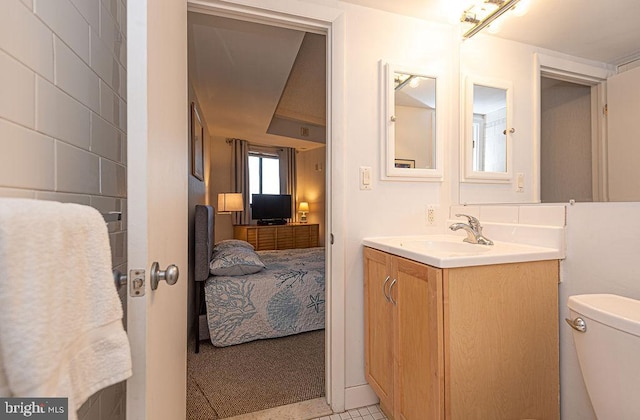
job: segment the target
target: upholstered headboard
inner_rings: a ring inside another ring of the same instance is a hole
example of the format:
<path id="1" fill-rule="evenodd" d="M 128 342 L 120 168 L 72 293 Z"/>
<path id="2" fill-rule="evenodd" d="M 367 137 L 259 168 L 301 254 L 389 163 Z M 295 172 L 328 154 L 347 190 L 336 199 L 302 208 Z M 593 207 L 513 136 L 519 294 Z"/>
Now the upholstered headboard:
<path id="1" fill-rule="evenodd" d="M 214 243 L 214 207 L 207 205 L 196 205 L 195 214 L 195 242 L 194 281 L 204 281 L 210 276 L 209 271 L 209 263 L 212 255 Z"/>

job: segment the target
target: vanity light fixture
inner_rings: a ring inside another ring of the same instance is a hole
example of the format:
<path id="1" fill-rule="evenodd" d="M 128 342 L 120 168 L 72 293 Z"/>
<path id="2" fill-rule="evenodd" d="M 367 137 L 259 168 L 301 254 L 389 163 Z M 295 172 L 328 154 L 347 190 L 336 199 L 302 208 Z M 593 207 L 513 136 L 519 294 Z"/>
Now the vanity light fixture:
<path id="1" fill-rule="evenodd" d="M 483 4 L 490 5 L 494 5 L 498 6 L 495 10 L 484 17 L 478 16 L 478 13 L 474 11 L 478 6 L 474 5 L 465 10 L 461 18 L 461 22 L 472 23 L 474 26 L 467 31 L 463 36 L 464 39 L 468 39 L 479 32 L 505 13 L 514 7 L 520 0 L 485 0 Z"/>

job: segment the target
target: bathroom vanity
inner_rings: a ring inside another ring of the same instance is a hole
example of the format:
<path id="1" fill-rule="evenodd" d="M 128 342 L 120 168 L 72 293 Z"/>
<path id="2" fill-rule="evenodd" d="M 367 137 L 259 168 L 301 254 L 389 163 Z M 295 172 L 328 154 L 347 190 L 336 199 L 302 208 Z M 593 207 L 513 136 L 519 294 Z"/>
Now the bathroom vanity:
<path id="1" fill-rule="evenodd" d="M 520 252 L 520 257 L 494 258 L 501 251 L 468 244 L 452 244 L 440 259 L 428 260 L 440 250 L 448 247 L 447 241 L 431 241 L 432 251 L 421 252 L 427 261 L 435 261 L 434 265 L 426 264 L 414 244 L 413 250 L 397 241 L 393 247 L 387 240 L 364 240 L 364 289 L 366 378 L 380 399 L 380 405 L 389 418 L 412 420 L 441 419 L 559 419 L 558 293 L 559 263 L 553 256 L 552 250 L 538 249 L 538 254 Z M 475 258 L 474 252 L 486 255 Z M 409 259 L 413 251 L 417 256 Z"/>

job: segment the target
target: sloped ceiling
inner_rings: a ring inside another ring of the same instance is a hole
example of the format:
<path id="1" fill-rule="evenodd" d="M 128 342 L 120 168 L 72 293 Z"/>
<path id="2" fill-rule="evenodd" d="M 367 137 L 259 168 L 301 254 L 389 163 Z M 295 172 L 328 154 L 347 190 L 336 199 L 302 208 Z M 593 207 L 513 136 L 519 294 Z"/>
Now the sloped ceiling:
<path id="1" fill-rule="evenodd" d="M 226 18 L 189 12 L 188 20 L 189 75 L 211 135 L 232 138 L 243 138 L 253 143 L 283 146 L 305 150 L 323 146 L 324 142 L 297 139 L 292 137 L 271 134 L 267 132 L 275 113 L 291 119 L 324 125 L 325 91 L 325 53 L 319 49 L 320 43 L 324 49 L 325 36 L 305 37 L 305 32 Z M 301 51 L 304 39 L 310 47 Z M 291 73 L 296 67 L 305 74 Z"/>

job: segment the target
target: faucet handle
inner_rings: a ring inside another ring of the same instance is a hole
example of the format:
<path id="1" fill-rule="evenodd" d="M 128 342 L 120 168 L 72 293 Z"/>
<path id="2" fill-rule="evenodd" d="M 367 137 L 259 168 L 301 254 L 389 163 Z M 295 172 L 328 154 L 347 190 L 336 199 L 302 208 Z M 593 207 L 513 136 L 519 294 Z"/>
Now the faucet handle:
<path id="1" fill-rule="evenodd" d="M 479 220 L 475 217 L 470 215 L 464 214 L 455 214 L 456 217 L 466 217 L 470 226 L 475 229 L 481 227 L 480 224 Z"/>

